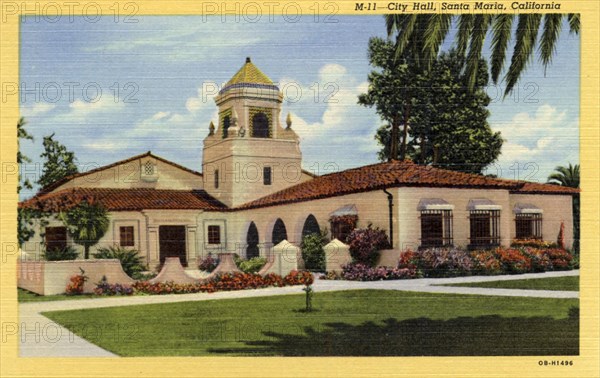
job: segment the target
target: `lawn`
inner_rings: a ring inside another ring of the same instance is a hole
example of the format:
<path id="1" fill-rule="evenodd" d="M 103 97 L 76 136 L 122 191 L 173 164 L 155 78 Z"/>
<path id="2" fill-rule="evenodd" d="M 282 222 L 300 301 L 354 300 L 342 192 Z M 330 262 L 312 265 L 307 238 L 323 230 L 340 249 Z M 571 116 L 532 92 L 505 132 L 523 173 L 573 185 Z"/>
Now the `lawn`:
<path id="1" fill-rule="evenodd" d="M 22 289 L 18 288 L 18 296 L 17 298 L 19 303 L 33 302 L 56 301 L 64 300 L 83 299 L 87 299 L 91 298 L 98 297 L 93 294 L 87 294 L 72 296 L 61 294 L 44 296 L 36 294 L 32 292 Z"/>
<path id="2" fill-rule="evenodd" d="M 463 283 L 440 285 L 443 286 L 454 286 L 473 287 L 496 288 L 517 289 L 540 290 L 563 291 L 579 291 L 579 276 L 568 276 L 564 277 L 557 277 L 547 278 L 514 280 L 502 281 L 474 282 L 476 283 Z"/>
<path id="3" fill-rule="evenodd" d="M 121 356 L 198 356 L 213 355 L 280 356 L 333 356 L 510 355 L 578 355 L 579 323 L 576 311 L 569 309 L 580 306 L 577 299 L 530 298 L 421 293 L 378 290 L 359 290 L 321 293 L 316 293 L 313 302 L 314 312 L 302 312 L 305 298 L 303 294 L 253 298 L 142 305 L 44 313 L 48 317 L 95 344 Z"/>

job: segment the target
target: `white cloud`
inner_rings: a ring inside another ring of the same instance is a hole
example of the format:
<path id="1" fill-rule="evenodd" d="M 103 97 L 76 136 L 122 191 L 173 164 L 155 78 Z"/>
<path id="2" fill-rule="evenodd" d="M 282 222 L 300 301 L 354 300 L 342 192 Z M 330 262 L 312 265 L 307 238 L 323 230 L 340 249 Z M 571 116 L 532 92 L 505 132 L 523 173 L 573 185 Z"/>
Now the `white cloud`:
<path id="1" fill-rule="evenodd" d="M 502 136 L 505 140 L 497 165 L 501 170 L 500 174 L 506 178 L 523 179 L 532 181 L 545 182 L 547 177 L 556 166 L 571 163 L 575 164 L 579 162 L 579 119 L 569 117 L 567 111 L 562 111 L 548 104 L 544 104 L 536 109 L 533 114 L 524 112 L 515 114 L 511 121 L 504 123 L 493 124 L 492 128 L 496 131 L 501 131 Z"/>
<path id="2" fill-rule="evenodd" d="M 28 106 L 21 108 L 21 115 L 25 117 L 34 117 L 44 113 L 46 113 L 56 108 L 55 104 L 43 102 L 38 102 L 40 103 L 36 103 L 32 106 Z"/>

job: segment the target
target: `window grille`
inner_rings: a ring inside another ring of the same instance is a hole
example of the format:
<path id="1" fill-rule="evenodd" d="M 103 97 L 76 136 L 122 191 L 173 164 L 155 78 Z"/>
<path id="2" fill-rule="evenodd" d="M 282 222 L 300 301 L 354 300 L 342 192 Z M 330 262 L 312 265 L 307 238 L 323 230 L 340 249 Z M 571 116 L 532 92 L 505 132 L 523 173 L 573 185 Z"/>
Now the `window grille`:
<path id="1" fill-rule="evenodd" d="M 522 213 L 520 214 L 516 214 L 515 220 L 516 232 L 516 239 L 542 239 L 542 214 L 534 214 Z"/>
<path id="2" fill-rule="evenodd" d="M 488 248 L 500 245 L 500 210 L 470 210 L 470 248 Z"/>
<path id="3" fill-rule="evenodd" d="M 134 238 L 134 227 L 132 226 L 122 226 L 124 227 L 120 227 L 120 246 L 123 247 L 131 247 L 135 245 Z"/>
<path id="4" fill-rule="evenodd" d="M 219 244 L 221 243 L 220 232 L 220 226 L 216 225 L 209 225 L 208 228 L 208 244 Z"/>
<path id="5" fill-rule="evenodd" d="M 452 210 L 421 210 L 421 247 L 436 247 L 449 246 L 453 245 L 453 219 Z"/>

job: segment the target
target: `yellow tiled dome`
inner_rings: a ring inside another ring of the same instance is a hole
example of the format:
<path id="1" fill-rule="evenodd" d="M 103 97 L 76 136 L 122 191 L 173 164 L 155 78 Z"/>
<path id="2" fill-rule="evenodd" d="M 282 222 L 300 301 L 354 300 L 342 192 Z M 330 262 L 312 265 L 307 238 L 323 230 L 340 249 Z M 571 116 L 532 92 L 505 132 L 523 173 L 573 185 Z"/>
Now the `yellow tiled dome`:
<path id="1" fill-rule="evenodd" d="M 250 58 L 248 56 L 245 63 L 241 68 L 226 84 L 223 90 L 233 86 L 239 86 L 242 84 L 254 84 L 270 86 L 275 86 L 271 79 L 262 72 L 252 63 Z"/>

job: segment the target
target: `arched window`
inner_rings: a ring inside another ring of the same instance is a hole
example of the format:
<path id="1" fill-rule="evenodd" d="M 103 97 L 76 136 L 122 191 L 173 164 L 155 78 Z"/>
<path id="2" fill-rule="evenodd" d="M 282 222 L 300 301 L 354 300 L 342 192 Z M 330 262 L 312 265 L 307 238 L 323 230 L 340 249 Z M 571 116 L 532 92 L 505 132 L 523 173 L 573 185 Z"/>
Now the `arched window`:
<path id="1" fill-rule="evenodd" d="M 320 231 L 319 225 L 314 215 L 310 214 L 305 220 L 302 232 L 302 238 L 303 240 L 305 236 L 315 233 L 319 235 Z"/>
<path id="2" fill-rule="evenodd" d="M 229 128 L 231 123 L 230 118 L 230 116 L 225 116 L 223 120 L 223 138 L 227 138 L 228 136 L 228 128 Z"/>
<path id="3" fill-rule="evenodd" d="M 259 236 L 257 228 L 254 222 L 251 222 L 247 234 L 246 242 L 247 242 L 246 254 L 246 258 L 248 259 L 259 256 L 259 249 L 258 245 L 259 241 Z"/>
<path id="4" fill-rule="evenodd" d="M 279 218 L 278 218 L 275 223 L 272 233 L 272 241 L 273 245 L 277 245 L 278 244 L 282 241 L 287 239 L 287 233 L 285 225 L 283 221 Z"/>
<path id="5" fill-rule="evenodd" d="M 252 136 L 258 138 L 269 138 L 269 123 L 268 118 L 265 114 L 261 112 L 254 115 L 252 122 Z"/>

